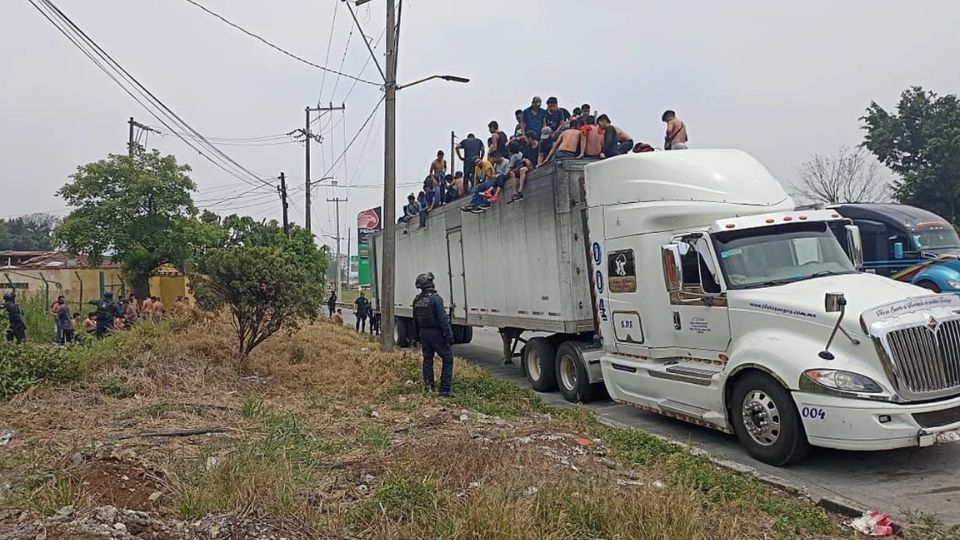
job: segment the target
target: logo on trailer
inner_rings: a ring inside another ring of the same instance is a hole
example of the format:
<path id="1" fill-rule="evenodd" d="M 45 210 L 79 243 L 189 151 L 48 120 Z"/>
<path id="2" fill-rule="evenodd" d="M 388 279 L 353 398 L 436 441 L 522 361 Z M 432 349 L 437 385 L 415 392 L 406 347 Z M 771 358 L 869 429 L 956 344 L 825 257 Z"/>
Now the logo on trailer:
<path id="1" fill-rule="evenodd" d="M 615 261 L 615 265 L 614 272 L 617 276 L 623 276 L 627 275 L 626 265 L 627 263 L 627 259 L 625 254 L 621 254 L 616 257 Z"/>

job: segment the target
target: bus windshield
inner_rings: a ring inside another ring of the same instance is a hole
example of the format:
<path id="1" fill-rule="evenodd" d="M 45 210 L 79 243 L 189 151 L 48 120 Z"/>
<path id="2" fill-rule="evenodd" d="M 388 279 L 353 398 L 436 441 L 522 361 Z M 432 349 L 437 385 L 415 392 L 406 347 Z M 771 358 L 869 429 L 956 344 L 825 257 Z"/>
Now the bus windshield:
<path id="1" fill-rule="evenodd" d="M 712 235 L 722 271 L 730 289 L 744 289 L 780 285 L 823 276 L 856 273 L 854 267 L 825 222 L 807 222 L 719 233 Z"/>

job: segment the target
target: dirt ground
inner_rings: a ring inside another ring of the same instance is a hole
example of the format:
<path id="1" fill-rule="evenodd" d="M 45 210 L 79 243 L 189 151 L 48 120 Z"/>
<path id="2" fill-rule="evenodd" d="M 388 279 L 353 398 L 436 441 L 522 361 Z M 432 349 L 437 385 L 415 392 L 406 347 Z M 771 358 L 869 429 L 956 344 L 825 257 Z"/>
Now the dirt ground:
<path id="1" fill-rule="evenodd" d="M 242 374 L 234 367 L 232 332 L 226 319 L 196 319 L 178 324 L 174 332 L 127 340 L 120 349 L 92 360 L 82 381 L 71 386 L 39 385 L 0 404 L 0 427 L 15 432 L 0 454 L 0 539 L 27 538 L 680 538 L 853 538 L 840 519 L 802 500 L 711 464 L 644 433 L 603 428 L 585 413 L 552 411 L 531 394 L 457 360 L 454 400 L 442 400 L 419 385 L 417 358 L 410 352 L 380 353 L 375 343 L 344 328 L 321 322 L 291 334 L 276 335 L 255 352 L 251 370 Z"/>

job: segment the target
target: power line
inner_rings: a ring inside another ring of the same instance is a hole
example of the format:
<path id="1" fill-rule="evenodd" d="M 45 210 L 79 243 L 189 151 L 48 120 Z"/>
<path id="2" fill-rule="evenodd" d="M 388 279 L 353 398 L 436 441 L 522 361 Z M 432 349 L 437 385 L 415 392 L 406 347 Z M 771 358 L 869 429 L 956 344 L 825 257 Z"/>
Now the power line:
<path id="1" fill-rule="evenodd" d="M 307 65 L 314 67 L 323 71 L 375 86 L 380 86 L 380 83 L 362 79 L 329 68 L 315 63 L 305 59 L 283 48 L 229 20 L 199 3 L 193 0 L 184 0 L 241 32 L 260 41 L 270 47 L 287 56 Z"/>
<path id="2" fill-rule="evenodd" d="M 336 19 L 339 5 L 338 1 L 334 0 L 334 9 L 330 31 L 328 37 L 328 41 L 325 55 L 324 64 L 329 63 L 329 57 L 332 46 L 332 41 L 336 23 Z M 327 72 L 325 70 L 321 77 L 321 81 L 317 104 L 319 106 L 322 100 L 324 86 Z M 342 71 L 342 64 L 340 68 Z"/>
<path id="3" fill-rule="evenodd" d="M 182 141 L 206 159 L 229 174 L 248 184 L 253 184 L 252 180 L 268 185 L 265 181 L 252 173 L 210 142 L 188 124 L 168 107 L 125 69 L 57 7 L 51 0 L 28 0 L 32 6 L 113 81 L 152 116 L 172 133 L 177 132 L 169 123 L 175 124 L 195 135 L 197 143 L 213 155 L 208 155 L 193 144 L 186 137 L 180 136 Z M 147 105 L 134 94 L 134 90 L 151 105 Z M 231 165 L 236 170 L 229 170 Z M 133 91 L 127 85 L 133 86 Z M 160 115 L 166 116 L 166 121 Z M 217 156 L 220 161 L 213 159 Z"/>
<path id="4" fill-rule="evenodd" d="M 382 96 L 351 140 L 349 144 L 345 147 L 343 151 L 323 174 L 321 177 L 327 176 L 344 157 L 349 149 L 367 126 L 385 99 L 386 98 Z"/>

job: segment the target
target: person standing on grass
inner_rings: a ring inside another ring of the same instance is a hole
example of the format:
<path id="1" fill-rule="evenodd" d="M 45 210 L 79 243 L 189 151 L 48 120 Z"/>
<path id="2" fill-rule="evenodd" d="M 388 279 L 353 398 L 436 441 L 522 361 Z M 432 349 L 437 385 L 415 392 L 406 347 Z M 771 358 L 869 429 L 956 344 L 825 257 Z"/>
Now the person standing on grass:
<path id="1" fill-rule="evenodd" d="M 17 344 L 21 344 L 25 342 L 26 338 L 26 326 L 21 308 L 16 303 L 15 293 L 11 291 L 4 294 L 3 298 L 4 302 L 4 308 L 6 312 L 9 326 L 6 332 L 6 340 L 9 342 L 16 340 Z"/>
<path id="2" fill-rule="evenodd" d="M 141 305 L 140 314 L 143 318 L 147 319 L 152 318 L 153 314 L 153 300 L 148 294 L 143 301 Z"/>
<path id="3" fill-rule="evenodd" d="M 372 335 L 379 336 L 380 334 L 381 314 L 379 310 L 374 310 L 371 315 L 370 320 L 370 329 Z"/>
<path id="4" fill-rule="evenodd" d="M 74 335 L 72 319 L 70 310 L 63 296 L 59 296 L 57 300 L 57 319 L 56 317 L 58 344 L 63 345 L 72 342 Z"/>
<path id="5" fill-rule="evenodd" d="M 356 331 L 362 333 L 366 331 L 366 322 L 370 312 L 370 303 L 361 290 L 359 296 L 355 301 L 355 306 L 354 310 L 356 318 Z"/>
<path id="6" fill-rule="evenodd" d="M 331 316 L 332 320 L 337 323 L 337 324 L 342 325 L 344 321 L 343 318 L 342 313 L 342 309 L 337 309 Z"/>
<path id="7" fill-rule="evenodd" d="M 117 317 L 121 319 L 124 315 L 120 308 L 114 301 L 112 291 L 104 291 L 102 299 L 91 300 L 88 303 L 96 306 L 96 318 L 95 335 L 97 339 L 102 339 L 106 337 L 111 329 L 115 327 Z"/>
<path id="8" fill-rule="evenodd" d="M 418 276 L 414 285 L 422 291 L 413 301 L 414 334 L 419 337 L 423 355 L 422 373 L 424 385 L 428 390 L 433 391 L 435 386 L 435 380 L 433 360 L 435 353 L 441 357 L 442 363 L 439 396 L 445 398 L 452 398 L 453 357 L 450 345 L 454 342 L 451 323 L 442 299 L 435 289 L 433 273 L 426 273 Z"/>
<path id="9" fill-rule="evenodd" d="M 128 297 L 125 309 L 126 326 L 130 327 L 135 324 L 139 316 L 139 306 L 137 298 L 132 292 Z"/>
<path id="10" fill-rule="evenodd" d="M 166 309 L 164 305 L 159 297 L 155 296 L 151 298 L 153 302 L 153 316 L 159 319 L 164 317 L 166 313 Z"/>
<path id="11" fill-rule="evenodd" d="M 337 297 L 335 291 L 331 291 L 330 296 L 327 301 L 327 305 L 329 312 L 329 316 L 332 317 L 336 310 Z"/>

